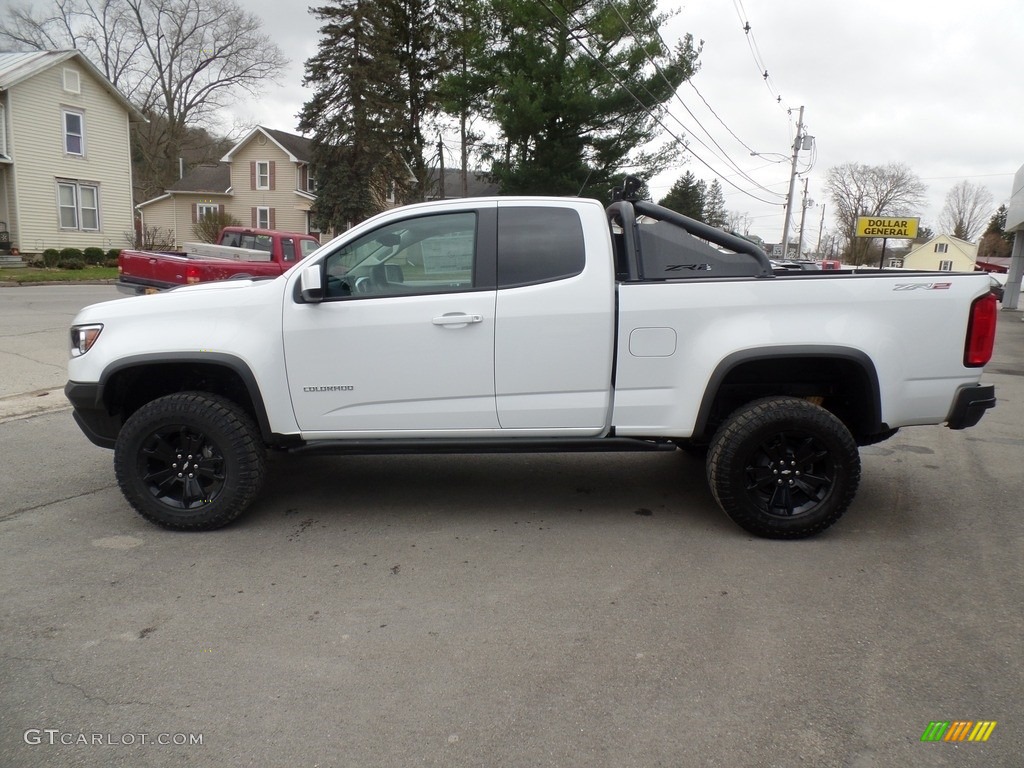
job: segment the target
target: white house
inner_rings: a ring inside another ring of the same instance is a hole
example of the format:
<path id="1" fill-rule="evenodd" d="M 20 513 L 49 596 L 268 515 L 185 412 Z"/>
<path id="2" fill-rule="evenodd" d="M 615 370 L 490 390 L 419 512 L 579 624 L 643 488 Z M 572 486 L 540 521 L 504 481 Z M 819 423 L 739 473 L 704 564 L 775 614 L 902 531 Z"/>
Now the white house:
<path id="1" fill-rule="evenodd" d="M 907 269 L 942 271 L 974 271 L 976 266 L 977 252 L 977 245 L 948 235 L 939 235 L 924 243 L 916 244 L 902 258 L 903 264 L 890 264 L 886 266 L 901 266 Z"/>
<path id="2" fill-rule="evenodd" d="M 131 157 L 129 133 L 131 121 L 145 121 L 142 115 L 80 51 L 0 52 L 0 232 L 6 232 L 8 245 L 24 254 L 38 254 L 47 249 L 99 247 L 105 249 L 124 247 L 130 243 L 134 230 Z"/>

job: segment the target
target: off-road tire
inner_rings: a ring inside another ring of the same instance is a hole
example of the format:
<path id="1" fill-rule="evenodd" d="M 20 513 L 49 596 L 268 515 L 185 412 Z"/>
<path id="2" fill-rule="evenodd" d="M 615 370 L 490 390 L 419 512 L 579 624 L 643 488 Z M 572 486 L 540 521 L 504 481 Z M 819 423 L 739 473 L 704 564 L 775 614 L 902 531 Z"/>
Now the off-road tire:
<path id="1" fill-rule="evenodd" d="M 261 487 L 265 472 L 265 449 L 256 426 L 247 413 L 228 399 L 205 392 L 181 392 L 159 398 L 141 407 L 126 422 L 119 433 L 114 450 L 115 475 L 124 496 L 141 516 L 163 527 L 176 530 L 199 531 L 216 529 L 234 520 L 254 501 Z"/>
<path id="2" fill-rule="evenodd" d="M 717 503 L 733 521 L 749 532 L 762 537 L 784 539 L 804 538 L 825 530 L 842 516 L 854 498 L 860 478 L 860 457 L 856 443 L 846 426 L 828 410 L 800 399 L 789 397 L 770 397 L 750 402 L 733 412 L 717 431 L 711 443 L 706 464 L 708 484 Z"/>

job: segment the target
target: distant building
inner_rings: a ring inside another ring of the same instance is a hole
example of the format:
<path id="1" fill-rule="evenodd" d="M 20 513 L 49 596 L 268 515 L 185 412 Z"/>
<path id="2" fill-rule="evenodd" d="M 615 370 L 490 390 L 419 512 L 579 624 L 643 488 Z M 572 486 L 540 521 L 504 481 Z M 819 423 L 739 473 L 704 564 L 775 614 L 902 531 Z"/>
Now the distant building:
<path id="1" fill-rule="evenodd" d="M 138 205 L 143 227 L 163 233 L 179 249 L 184 242 L 196 240 L 191 228 L 205 214 L 218 211 L 229 214 L 247 226 L 317 234 L 308 215 L 315 197 L 315 181 L 309 172 L 310 140 L 294 134 L 258 126 L 233 146 L 219 164 L 198 166 L 165 190 L 164 194 Z"/>
<path id="2" fill-rule="evenodd" d="M 429 172 L 429 187 L 428 200 L 463 197 L 462 191 L 463 185 L 463 173 L 461 169 L 444 169 L 443 178 L 439 168 L 432 168 Z M 478 197 L 491 196 L 500 194 L 500 186 L 489 179 L 486 173 L 477 171 L 469 171 L 466 175 L 467 192 L 465 197 Z"/>
<path id="3" fill-rule="evenodd" d="M 939 235 L 924 243 L 916 244 L 904 255 L 887 258 L 886 267 L 902 267 L 907 269 L 939 271 L 974 271 L 976 267 L 977 253 L 977 245 L 948 235 Z"/>

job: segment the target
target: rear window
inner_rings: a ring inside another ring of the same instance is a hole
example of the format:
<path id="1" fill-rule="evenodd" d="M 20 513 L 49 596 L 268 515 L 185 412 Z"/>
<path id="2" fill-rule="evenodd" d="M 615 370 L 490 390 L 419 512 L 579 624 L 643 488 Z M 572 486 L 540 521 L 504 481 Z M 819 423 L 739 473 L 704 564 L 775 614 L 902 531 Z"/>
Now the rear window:
<path id="1" fill-rule="evenodd" d="M 499 209 L 498 224 L 498 263 L 497 267 L 498 287 L 503 288 L 542 283 L 571 277 L 582 273 L 585 263 L 585 251 L 582 225 L 578 213 L 570 208 L 529 206 L 525 207 L 503 207 Z"/>

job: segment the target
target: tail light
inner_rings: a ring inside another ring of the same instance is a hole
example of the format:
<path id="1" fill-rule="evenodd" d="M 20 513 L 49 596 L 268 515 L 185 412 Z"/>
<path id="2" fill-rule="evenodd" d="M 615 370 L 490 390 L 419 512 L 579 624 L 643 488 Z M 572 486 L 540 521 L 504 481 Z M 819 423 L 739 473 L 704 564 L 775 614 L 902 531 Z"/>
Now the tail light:
<path id="1" fill-rule="evenodd" d="M 190 265 L 186 267 L 185 274 L 185 284 L 194 284 L 200 282 L 200 271 L 198 267 Z"/>
<path id="2" fill-rule="evenodd" d="M 969 367 L 982 367 L 990 361 L 993 351 L 996 327 L 997 309 L 997 300 L 994 294 L 989 293 L 974 300 L 971 306 L 966 341 L 964 357 L 964 366 Z"/>

